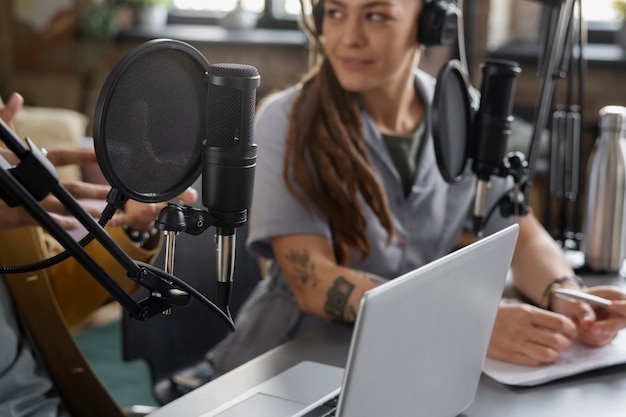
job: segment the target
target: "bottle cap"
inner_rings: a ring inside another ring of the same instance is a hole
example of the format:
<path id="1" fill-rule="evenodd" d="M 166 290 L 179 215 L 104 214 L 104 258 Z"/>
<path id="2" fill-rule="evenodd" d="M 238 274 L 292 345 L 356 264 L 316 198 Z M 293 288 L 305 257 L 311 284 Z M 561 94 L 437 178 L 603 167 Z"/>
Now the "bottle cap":
<path id="1" fill-rule="evenodd" d="M 622 106 L 613 105 L 609 105 L 604 107 L 600 109 L 599 114 L 600 117 L 599 126 L 602 131 L 626 132 L 626 107 Z"/>

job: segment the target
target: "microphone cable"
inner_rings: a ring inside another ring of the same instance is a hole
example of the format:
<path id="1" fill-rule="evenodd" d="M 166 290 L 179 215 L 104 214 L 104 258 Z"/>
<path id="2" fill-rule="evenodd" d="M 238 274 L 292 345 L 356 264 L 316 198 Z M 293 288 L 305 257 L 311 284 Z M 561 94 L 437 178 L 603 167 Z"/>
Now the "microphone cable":
<path id="1" fill-rule="evenodd" d="M 64 251 L 45 259 L 33 263 L 7 266 L 0 265 L 0 274 L 28 273 L 43 269 L 49 268 L 72 257 L 72 254 L 65 250 Z M 116 210 L 115 206 L 111 203 L 107 203 L 98 222 L 99 225 L 103 227 L 112 217 Z M 89 231 L 78 243 L 83 248 L 93 241 L 96 237 Z"/>

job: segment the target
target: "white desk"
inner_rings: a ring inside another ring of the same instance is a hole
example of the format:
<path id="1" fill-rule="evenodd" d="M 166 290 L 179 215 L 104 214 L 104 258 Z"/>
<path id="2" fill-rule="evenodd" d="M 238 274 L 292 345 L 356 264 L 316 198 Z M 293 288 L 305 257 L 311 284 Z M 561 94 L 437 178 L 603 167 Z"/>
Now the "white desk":
<path id="1" fill-rule="evenodd" d="M 626 365 L 600 370 L 531 388 L 508 387 L 482 375 L 475 401 L 462 417 L 553 417 L 557 416 L 578 417 L 626 417 Z M 224 403 L 233 397 L 302 360 L 312 360 L 345 367 L 352 329 L 350 325 L 328 324 L 296 340 L 280 346 L 224 375 L 154 412 L 150 417 L 196 417 Z M 587 278 L 588 284 L 618 283 L 613 277 Z"/>

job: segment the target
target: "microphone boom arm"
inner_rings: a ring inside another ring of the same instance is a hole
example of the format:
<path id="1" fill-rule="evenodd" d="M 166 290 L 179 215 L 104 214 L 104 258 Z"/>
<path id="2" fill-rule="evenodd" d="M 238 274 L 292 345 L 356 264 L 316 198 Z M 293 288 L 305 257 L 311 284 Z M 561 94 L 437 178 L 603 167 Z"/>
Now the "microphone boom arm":
<path id="1" fill-rule="evenodd" d="M 503 160 L 503 164 L 493 174 L 503 177 L 511 176 L 515 183 L 513 191 L 499 200 L 498 204 L 502 214 L 506 216 L 525 215 L 529 213 L 530 194 L 535 180 L 542 133 L 547 124 L 558 79 L 565 76 L 565 61 L 571 58 L 571 51 L 567 49 L 571 35 L 571 21 L 576 0 L 532 0 L 544 4 L 548 11 L 551 18 L 550 22 L 544 34 L 545 40 L 543 57 L 540 56 L 539 63 L 541 67 L 542 82 L 533 122 L 533 129 L 526 161 L 521 153 L 510 154 Z M 579 59 L 583 59 L 581 50 Z M 489 214 L 485 220 L 489 218 Z"/>
<path id="2" fill-rule="evenodd" d="M 536 0 L 551 8 L 550 12 L 558 16 L 556 24 L 548 39 L 552 43 L 546 42 L 546 50 L 544 54 L 547 59 L 543 66 L 542 73 L 543 77 L 539 99 L 534 118 L 533 129 L 528 156 L 528 175 L 523 188 L 524 198 L 524 203 L 528 204 L 536 173 L 536 162 L 538 158 L 541 136 L 549 117 L 556 86 L 556 79 L 562 77 L 561 63 L 556 60 L 563 59 L 566 53 L 565 48 L 569 34 L 570 27 L 568 23 L 572 15 L 571 11 L 574 6 L 574 0 Z"/>
<path id="3" fill-rule="evenodd" d="M 20 205 L 39 222 L 41 226 L 65 248 L 132 317 L 145 320 L 168 309 L 172 306 L 187 306 L 191 300 L 189 293 L 213 310 L 234 330 L 233 320 L 201 294 L 178 278 L 155 267 L 135 261 L 127 255 L 97 222 L 89 215 L 63 186 L 54 167 L 37 146 L 30 139 L 26 138 L 27 147 L 20 141 L 2 119 L 0 119 L 0 138 L 21 161 L 15 168 L 5 159 L 0 156 L 0 196 L 11 208 Z M 138 303 L 115 282 L 109 275 L 50 215 L 38 202 L 51 192 L 58 199 L 116 260 L 127 272 L 129 278 L 150 291 L 149 296 Z M 127 200 L 113 188 L 106 200 L 115 207 L 121 207 Z"/>

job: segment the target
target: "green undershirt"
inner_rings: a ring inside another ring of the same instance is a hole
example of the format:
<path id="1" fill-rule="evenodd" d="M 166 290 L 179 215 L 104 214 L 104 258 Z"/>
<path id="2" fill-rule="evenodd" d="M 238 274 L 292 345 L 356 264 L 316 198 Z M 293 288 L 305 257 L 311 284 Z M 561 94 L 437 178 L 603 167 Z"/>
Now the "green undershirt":
<path id="1" fill-rule="evenodd" d="M 423 141 L 425 128 L 423 122 L 414 133 L 408 136 L 395 136 L 383 134 L 382 136 L 394 164 L 402 181 L 405 197 L 410 193 L 414 180 L 417 169 L 417 163 L 420 153 L 421 145 Z"/>

